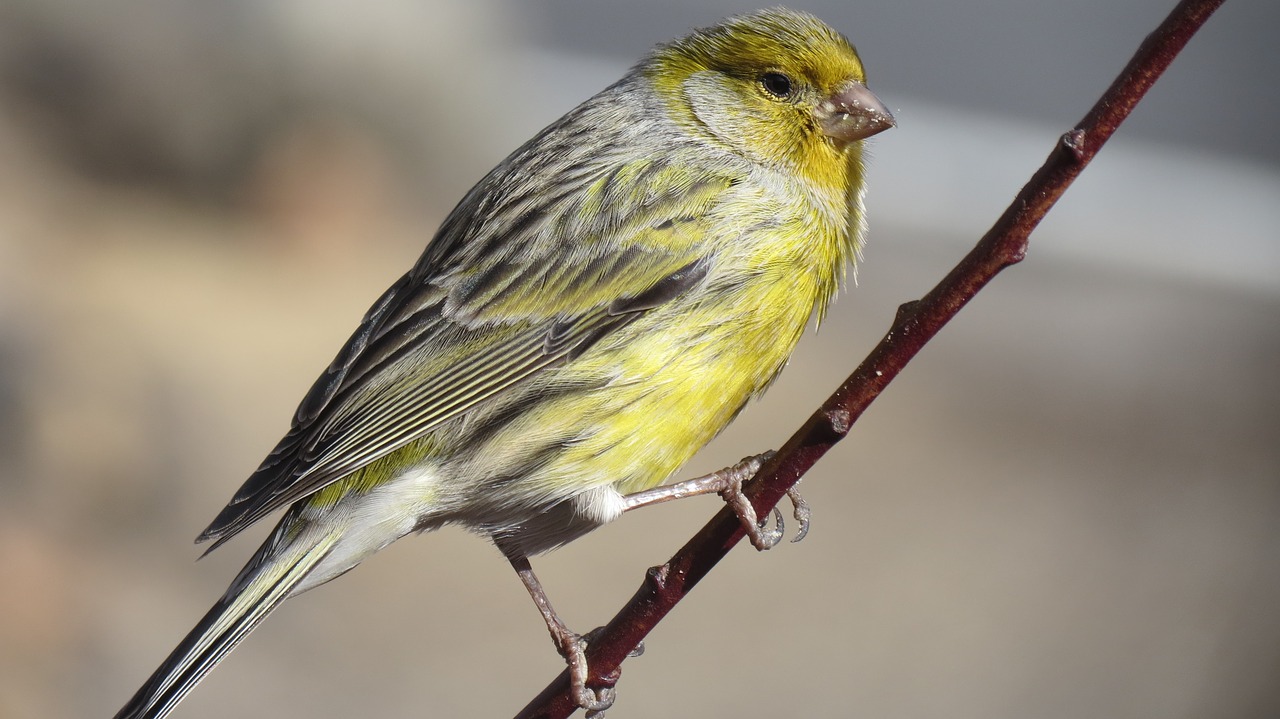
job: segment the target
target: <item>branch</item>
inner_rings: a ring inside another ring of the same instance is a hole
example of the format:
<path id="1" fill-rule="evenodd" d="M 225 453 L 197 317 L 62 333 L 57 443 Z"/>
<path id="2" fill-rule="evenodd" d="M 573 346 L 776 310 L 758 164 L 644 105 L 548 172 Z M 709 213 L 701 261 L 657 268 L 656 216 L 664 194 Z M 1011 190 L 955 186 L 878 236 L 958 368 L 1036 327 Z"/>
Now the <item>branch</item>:
<path id="1" fill-rule="evenodd" d="M 1003 269 L 1024 259 L 1029 235 L 1209 16 L 1222 4 L 1223 0 L 1183 0 L 1154 32 L 1145 39 L 1127 66 L 1075 128 L 1062 136 L 1045 162 L 974 249 L 924 298 L 901 305 L 889 332 L 850 376 L 763 467 L 744 490 L 759 515 L 764 517 L 815 462 L 848 433 L 853 423 L 930 339 Z M 629 653 L 744 535 L 738 519 L 727 508 L 722 510 L 664 565 L 649 569 L 642 587 L 605 628 L 594 637 L 586 653 L 592 671 L 589 686 L 612 686 L 620 675 L 620 666 Z M 566 670 L 517 715 L 517 719 L 568 717 L 576 708 L 568 693 L 569 681 Z"/>

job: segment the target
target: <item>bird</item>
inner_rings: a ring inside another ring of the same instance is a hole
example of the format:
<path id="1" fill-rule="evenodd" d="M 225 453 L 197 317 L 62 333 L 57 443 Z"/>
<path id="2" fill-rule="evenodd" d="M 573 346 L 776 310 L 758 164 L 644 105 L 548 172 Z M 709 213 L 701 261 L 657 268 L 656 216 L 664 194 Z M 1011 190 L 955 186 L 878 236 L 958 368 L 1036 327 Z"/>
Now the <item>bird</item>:
<path id="1" fill-rule="evenodd" d="M 446 217 L 414 265 L 383 294 L 299 404 L 287 433 L 197 539 L 216 549 L 251 525 L 283 509 L 279 522 L 214 605 L 117 714 L 116 719 L 162 719 L 282 601 L 332 580 L 403 536 L 455 524 L 492 541 L 517 571 L 570 669 L 575 702 L 599 715 L 614 696 L 586 685 L 585 641 L 559 620 L 528 559 L 572 541 L 634 509 L 692 493 L 720 492 L 740 499 L 740 479 L 759 465 L 750 460 L 699 483 L 663 484 L 777 378 L 811 320 L 820 321 L 860 254 L 865 231 L 863 146 L 866 139 L 895 125 L 893 115 L 868 88 L 860 56 L 845 37 L 812 15 L 780 7 L 734 16 L 656 47 L 618 80 L 539 132 L 485 175 Z M 759 549 L 770 544 L 751 513 L 738 513 Z"/>

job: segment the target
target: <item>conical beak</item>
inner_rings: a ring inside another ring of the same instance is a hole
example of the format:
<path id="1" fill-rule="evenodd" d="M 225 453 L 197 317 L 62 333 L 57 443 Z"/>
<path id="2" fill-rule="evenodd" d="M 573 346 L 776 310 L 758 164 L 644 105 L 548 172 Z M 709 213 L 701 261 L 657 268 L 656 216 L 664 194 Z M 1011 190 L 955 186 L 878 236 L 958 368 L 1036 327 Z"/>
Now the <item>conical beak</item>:
<path id="1" fill-rule="evenodd" d="M 878 98 L 861 82 L 851 81 L 819 105 L 814 114 L 823 133 L 842 148 L 854 141 L 865 139 L 896 125 L 890 112 Z"/>

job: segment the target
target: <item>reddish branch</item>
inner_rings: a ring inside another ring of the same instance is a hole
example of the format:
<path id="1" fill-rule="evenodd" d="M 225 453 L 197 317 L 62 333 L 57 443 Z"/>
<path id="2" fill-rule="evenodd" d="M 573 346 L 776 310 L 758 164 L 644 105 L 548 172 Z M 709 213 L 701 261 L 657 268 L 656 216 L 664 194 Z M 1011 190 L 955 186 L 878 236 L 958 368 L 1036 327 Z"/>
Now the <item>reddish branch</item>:
<path id="1" fill-rule="evenodd" d="M 924 298 L 901 305 L 891 329 L 858 368 L 744 488 L 760 516 L 765 516 L 812 465 L 849 431 L 851 425 L 918 351 L 981 289 L 1003 269 L 1024 259 L 1029 235 L 1195 33 L 1224 0 L 1183 0 L 1146 40 L 1107 91 L 1075 128 L 1062 136 L 1048 158 L 976 247 Z M 665 564 L 648 570 L 644 585 L 591 643 L 586 653 L 592 670 L 591 687 L 616 683 L 622 662 L 653 628 L 744 535 L 738 519 L 726 509 L 720 512 Z M 519 713 L 518 719 L 568 717 L 576 708 L 568 694 L 569 680 L 565 671 Z"/>

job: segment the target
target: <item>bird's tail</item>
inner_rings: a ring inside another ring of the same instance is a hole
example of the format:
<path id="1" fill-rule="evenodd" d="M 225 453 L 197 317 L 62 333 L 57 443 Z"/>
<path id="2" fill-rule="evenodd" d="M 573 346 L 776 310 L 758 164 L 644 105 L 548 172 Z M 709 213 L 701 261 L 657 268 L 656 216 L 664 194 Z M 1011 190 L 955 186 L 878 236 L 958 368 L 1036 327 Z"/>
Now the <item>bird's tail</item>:
<path id="1" fill-rule="evenodd" d="M 320 536 L 318 542 L 290 542 L 284 547 L 269 539 L 232 583 L 227 592 L 208 612 L 121 710 L 115 715 L 115 719 L 161 719 L 169 714 L 176 705 L 210 670 L 284 600 L 333 548 L 338 538 L 336 533 Z M 275 540 L 283 539 L 278 529 Z"/>

